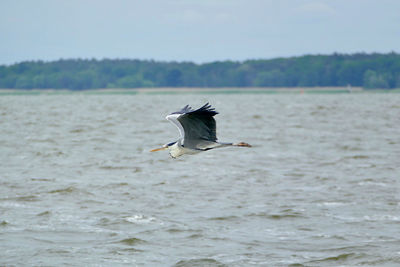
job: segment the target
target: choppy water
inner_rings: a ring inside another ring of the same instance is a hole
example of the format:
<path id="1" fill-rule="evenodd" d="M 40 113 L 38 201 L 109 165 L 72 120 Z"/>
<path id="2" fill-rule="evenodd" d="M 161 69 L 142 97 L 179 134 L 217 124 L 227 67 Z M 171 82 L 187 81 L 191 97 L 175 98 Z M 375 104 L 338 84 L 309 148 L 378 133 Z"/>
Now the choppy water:
<path id="1" fill-rule="evenodd" d="M 400 264 L 400 94 L 278 95 L 251 94 L 247 95 L 87 95 L 72 94 L 68 95 L 0 96 L 0 265 L 67 266 L 306 266 L 345 266 L 362 265 L 395 266 Z M 175 140 L 179 134 L 176 128 L 164 119 L 165 115 L 187 104 L 197 107 L 209 101 L 220 113 L 217 117 L 217 130 L 220 141 L 247 141 L 253 148 L 227 148 L 172 160 L 166 151 L 150 153 L 150 149 Z"/>

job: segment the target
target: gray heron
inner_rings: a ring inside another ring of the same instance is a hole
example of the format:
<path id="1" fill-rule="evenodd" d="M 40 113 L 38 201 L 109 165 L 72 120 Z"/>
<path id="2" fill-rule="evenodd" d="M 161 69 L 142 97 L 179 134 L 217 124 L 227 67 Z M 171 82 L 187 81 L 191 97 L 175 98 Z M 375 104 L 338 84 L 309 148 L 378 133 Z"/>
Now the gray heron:
<path id="1" fill-rule="evenodd" d="M 212 149 L 230 146 L 251 147 L 249 144 L 242 142 L 236 144 L 232 143 L 218 142 L 216 135 L 216 123 L 214 116 L 219 113 L 207 103 L 197 110 L 193 110 L 188 104 L 179 111 L 174 112 L 167 116 L 166 119 L 173 123 L 179 130 L 180 134 L 180 138 L 176 141 L 166 144 L 159 148 L 151 150 L 151 152 L 168 149 L 170 150 L 170 155 L 174 158 L 178 157 L 184 154 L 194 154 Z"/>

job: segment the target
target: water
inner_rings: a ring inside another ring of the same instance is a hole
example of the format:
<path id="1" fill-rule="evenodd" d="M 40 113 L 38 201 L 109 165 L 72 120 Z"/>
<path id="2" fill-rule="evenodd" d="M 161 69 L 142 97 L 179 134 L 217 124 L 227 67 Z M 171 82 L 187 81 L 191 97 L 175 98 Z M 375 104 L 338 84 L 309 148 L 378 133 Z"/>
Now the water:
<path id="1" fill-rule="evenodd" d="M 356 265 L 395 266 L 400 264 L 400 194 L 399 186 L 400 144 L 400 94 L 273 95 L 247 94 L 119 95 L 68 95 L 0 96 L 0 265 L 13 266 L 293 266 L 352 266 Z M 187 104 L 197 107 L 209 101 L 221 113 L 216 116 L 219 141 L 249 142 L 253 148 L 228 148 L 172 159 L 166 151 L 150 153 L 149 149 L 177 139 L 178 130 L 163 117 Z"/>

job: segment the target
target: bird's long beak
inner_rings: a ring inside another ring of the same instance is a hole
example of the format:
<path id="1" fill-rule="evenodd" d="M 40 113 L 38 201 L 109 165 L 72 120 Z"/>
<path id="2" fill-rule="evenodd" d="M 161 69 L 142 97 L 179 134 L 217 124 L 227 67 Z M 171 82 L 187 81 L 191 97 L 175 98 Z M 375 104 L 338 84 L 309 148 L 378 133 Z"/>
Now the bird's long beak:
<path id="1" fill-rule="evenodd" d="M 160 147 L 162 148 L 158 148 L 150 150 L 150 152 L 154 152 L 167 149 L 169 147 Z"/>

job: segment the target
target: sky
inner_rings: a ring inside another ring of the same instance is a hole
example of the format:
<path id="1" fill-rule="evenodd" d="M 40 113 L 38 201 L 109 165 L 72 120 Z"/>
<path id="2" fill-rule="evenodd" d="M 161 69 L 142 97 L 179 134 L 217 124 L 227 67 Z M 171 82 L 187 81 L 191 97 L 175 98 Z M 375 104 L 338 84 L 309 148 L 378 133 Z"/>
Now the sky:
<path id="1" fill-rule="evenodd" d="M 313 54 L 351 53 L 360 52 L 400 52 L 400 0 L 394 0 L 149 0 L 0 0 L 0 65 L 8 65 L 29 60 L 40 60 L 49 61 L 61 59 L 80 58 L 112 59 L 119 58 L 165 61 L 189 61 L 200 63 L 224 60 L 242 61 L 249 59 L 265 59 Z"/>

